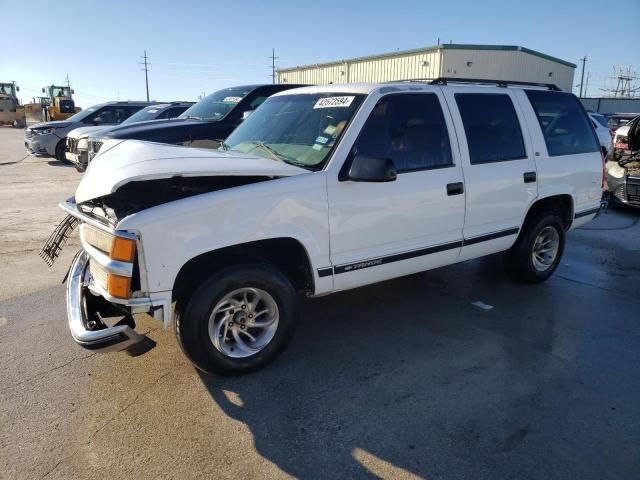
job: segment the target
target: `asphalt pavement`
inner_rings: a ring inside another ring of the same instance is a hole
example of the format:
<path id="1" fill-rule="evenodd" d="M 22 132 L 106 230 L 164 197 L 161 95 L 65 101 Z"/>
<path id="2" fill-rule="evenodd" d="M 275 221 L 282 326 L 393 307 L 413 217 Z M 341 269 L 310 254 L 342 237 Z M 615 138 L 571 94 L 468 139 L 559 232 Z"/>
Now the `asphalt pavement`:
<path id="1" fill-rule="evenodd" d="M 616 209 L 569 234 L 562 265 L 548 282 L 535 286 L 515 285 L 505 277 L 498 255 L 321 298 L 301 300 L 299 330 L 286 352 L 268 368 L 251 375 L 232 379 L 200 375 L 182 355 L 172 332 L 148 317 L 139 322 L 158 345 L 145 355 L 95 354 L 76 345 L 67 331 L 63 279 L 67 256 L 52 271 L 36 257 L 38 248 L 60 216 L 51 197 L 68 198 L 80 177 L 72 168 L 31 157 L 18 164 L 0 165 L 0 269 L 0 479 L 255 479 L 259 478 L 362 479 L 636 479 L 640 473 L 640 211 Z M 20 131 L 0 128 L 0 164 L 22 158 Z M 72 241 L 65 256 L 78 249 Z"/>

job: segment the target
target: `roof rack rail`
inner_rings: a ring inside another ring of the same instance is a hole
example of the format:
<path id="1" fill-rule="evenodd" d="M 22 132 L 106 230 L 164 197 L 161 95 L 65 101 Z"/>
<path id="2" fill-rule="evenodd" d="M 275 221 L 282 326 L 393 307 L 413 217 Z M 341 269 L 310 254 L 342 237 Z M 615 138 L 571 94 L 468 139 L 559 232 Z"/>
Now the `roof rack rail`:
<path id="1" fill-rule="evenodd" d="M 505 88 L 510 85 L 519 86 L 531 86 L 547 88 L 548 90 L 561 91 L 561 90 L 557 85 L 550 83 L 544 83 L 521 81 L 502 80 L 484 79 L 461 78 L 447 77 L 440 77 L 430 81 L 430 84 L 435 85 L 447 85 L 449 82 L 454 83 L 477 84 L 493 84 Z"/>

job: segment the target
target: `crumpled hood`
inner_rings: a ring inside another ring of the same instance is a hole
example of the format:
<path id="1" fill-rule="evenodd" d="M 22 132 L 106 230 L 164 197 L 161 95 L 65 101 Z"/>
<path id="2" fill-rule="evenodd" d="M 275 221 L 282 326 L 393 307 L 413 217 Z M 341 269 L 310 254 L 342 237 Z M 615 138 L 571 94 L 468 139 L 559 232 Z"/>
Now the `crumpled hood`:
<path id="1" fill-rule="evenodd" d="M 85 127 L 80 127 L 72 130 L 68 133 L 67 137 L 76 138 L 86 137 L 91 133 L 100 130 L 102 130 L 106 127 L 102 126 L 89 126 Z"/>
<path id="2" fill-rule="evenodd" d="M 134 140 L 108 140 L 104 145 L 100 154 L 89 165 L 76 191 L 75 200 L 80 203 L 110 194 L 129 182 L 176 177 L 219 176 L 267 176 L 280 177 L 308 173 L 305 169 L 274 160 L 246 154 L 168 145 Z"/>
<path id="3" fill-rule="evenodd" d="M 32 125 L 28 128 L 31 129 L 54 128 L 64 128 L 72 124 L 70 123 L 72 122 L 64 121 L 50 121 L 48 122 L 44 122 L 33 125 Z"/>

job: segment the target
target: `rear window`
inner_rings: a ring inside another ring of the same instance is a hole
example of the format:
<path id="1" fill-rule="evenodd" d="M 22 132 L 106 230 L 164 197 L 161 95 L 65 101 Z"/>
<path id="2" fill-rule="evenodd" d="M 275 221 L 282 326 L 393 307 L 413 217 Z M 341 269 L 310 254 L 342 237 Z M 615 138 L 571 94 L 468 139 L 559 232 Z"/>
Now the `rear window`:
<path id="1" fill-rule="evenodd" d="M 552 92 L 546 91 L 527 90 L 526 94 L 532 104 L 540 125 L 546 144 L 549 156 L 555 156 L 594 152 L 599 151 L 598 142 L 593 128 L 590 124 L 586 113 L 575 96 L 569 93 Z"/>
<path id="2" fill-rule="evenodd" d="M 469 150 L 471 164 L 478 164 L 519 159 L 527 157 L 520 126 L 513 104 L 509 96 L 504 94 L 486 94 L 467 93 L 454 95 L 461 115 Z"/>

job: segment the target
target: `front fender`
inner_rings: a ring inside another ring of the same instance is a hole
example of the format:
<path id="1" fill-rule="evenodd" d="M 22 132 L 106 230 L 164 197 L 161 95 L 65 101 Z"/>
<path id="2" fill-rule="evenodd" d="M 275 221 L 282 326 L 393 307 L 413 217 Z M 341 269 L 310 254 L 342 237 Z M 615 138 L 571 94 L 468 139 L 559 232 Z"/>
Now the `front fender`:
<path id="1" fill-rule="evenodd" d="M 297 240 L 306 249 L 314 273 L 318 267 L 330 265 L 329 252 L 328 207 L 326 185 L 326 177 L 323 171 L 275 179 L 195 196 L 163 204 L 131 215 L 120 221 L 116 228 L 138 233 L 141 240 L 141 253 L 149 292 L 171 291 L 180 268 L 191 259 L 202 254 L 223 248 L 248 242 L 285 237 Z M 324 278 L 316 287 L 316 294 L 330 289 L 330 278 Z"/>

